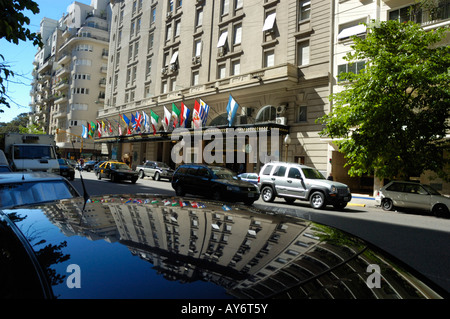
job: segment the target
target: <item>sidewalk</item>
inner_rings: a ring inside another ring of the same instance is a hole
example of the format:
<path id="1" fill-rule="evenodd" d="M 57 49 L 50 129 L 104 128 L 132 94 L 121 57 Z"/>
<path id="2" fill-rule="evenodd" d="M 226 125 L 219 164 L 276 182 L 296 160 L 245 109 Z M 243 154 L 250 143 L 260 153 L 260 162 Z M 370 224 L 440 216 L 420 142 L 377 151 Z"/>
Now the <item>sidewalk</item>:
<path id="1" fill-rule="evenodd" d="M 374 207 L 377 205 L 374 197 L 369 195 L 363 194 L 358 194 L 352 193 L 352 200 L 346 205 L 349 206 L 369 207 Z"/>

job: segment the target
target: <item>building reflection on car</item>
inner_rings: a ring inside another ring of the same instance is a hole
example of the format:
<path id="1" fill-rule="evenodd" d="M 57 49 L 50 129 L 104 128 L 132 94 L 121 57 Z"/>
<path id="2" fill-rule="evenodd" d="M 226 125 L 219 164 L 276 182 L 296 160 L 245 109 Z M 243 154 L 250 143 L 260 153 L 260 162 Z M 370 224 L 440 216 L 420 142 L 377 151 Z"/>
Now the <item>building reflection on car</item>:
<path id="1" fill-rule="evenodd" d="M 171 197 L 145 194 L 93 196 L 86 202 L 82 197 L 17 209 L 0 211 L 0 251 L 10 251 L 9 265 L 8 280 L 2 281 L 5 285 L 0 293 L 12 298 L 81 298 L 85 299 L 116 298 L 191 299 L 195 298 L 222 299 L 236 298 L 253 299 L 269 298 L 310 299 L 354 299 L 441 298 L 448 297 L 448 293 L 405 265 L 397 262 L 378 249 L 347 233 L 297 217 L 275 215 L 244 205 L 227 205 L 211 200 L 198 201 L 183 197 Z M 75 274 L 70 275 L 71 285 L 67 284 L 66 271 L 70 265 L 82 265 L 82 289 L 72 289 Z M 382 281 L 371 281 L 370 265 L 379 265 Z M 25 245 L 23 241 L 16 240 L 16 236 L 29 240 Z M 35 236 L 27 236 L 19 231 L 24 230 Z M 13 289 L 19 282 L 22 289 Z M 41 257 L 35 260 L 33 253 Z"/>

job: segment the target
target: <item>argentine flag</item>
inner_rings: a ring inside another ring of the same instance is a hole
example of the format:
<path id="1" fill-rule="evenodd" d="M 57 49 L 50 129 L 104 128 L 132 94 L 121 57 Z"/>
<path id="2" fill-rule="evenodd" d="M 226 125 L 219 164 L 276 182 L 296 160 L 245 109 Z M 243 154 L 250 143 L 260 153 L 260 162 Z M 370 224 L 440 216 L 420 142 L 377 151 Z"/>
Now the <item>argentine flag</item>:
<path id="1" fill-rule="evenodd" d="M 88 138 L 88 131 L 86 126 L 82 125 L 82 138 Z"/>
<path id="2" fill-rule="evenodd" d="M 230 93 L 228 104 L 226 109 L 227 111 L 227 115 L 228 123 L 229 127 L 231 127 L 233 123 L 239 106 Z"/>

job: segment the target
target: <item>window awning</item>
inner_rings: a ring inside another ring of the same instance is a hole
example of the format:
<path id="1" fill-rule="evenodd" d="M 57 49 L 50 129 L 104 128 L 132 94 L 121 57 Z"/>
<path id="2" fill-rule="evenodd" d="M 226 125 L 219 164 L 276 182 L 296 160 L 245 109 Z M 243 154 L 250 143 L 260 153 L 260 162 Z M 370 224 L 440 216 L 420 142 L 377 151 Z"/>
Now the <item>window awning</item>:
<path id="1" fill-rule="evenodd" d="M 220 37 L 217 45 L 218 48 L 224 46 L 226 42 L 228 34 L 227 30 L 226 32 L 223 32 Z"/>
<path id="2" fill-rule="evenodd" d="M 266 17 L 262 31 L 266 31 L 271 30 L 273 29 L 276 15 L 276 13 L 272 13 Z"/>
<path id="3" fill-rule="evenodd" d="M 350 36 L 362 34 L 366 32 L 366 26 L 362 24 L 360 24 L 355 26 L 354 26 L 343 29 L 338 35 L 337 38 L 339 40 L 345 39 L 350 37 Z"/>
<path id="4" fill-rule="evenodd" d="M 173 64 L 177 62 L 178 55 L 178 51 L 174 53 L 171 58 L 170 63 L 171 64 Z"/>

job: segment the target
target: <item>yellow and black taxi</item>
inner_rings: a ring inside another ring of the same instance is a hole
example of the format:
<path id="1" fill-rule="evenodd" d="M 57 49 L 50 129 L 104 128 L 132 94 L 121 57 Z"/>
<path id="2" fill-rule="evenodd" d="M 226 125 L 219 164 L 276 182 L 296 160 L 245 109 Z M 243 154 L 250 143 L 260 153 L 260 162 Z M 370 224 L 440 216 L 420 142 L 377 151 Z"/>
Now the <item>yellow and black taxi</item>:
<path id="1" fill-rule="evenodd" d="M 130 180 L 132 184 L 137 182 L 138 176 L 138 172 L 133 170 L 125 163 L 117 161 L 106 161 L 98 167 L 97 175 L 97 179 L 100 180 L 103 178 L 107 178 L 114 182 L 118 182 L 124 180 Z"/>

